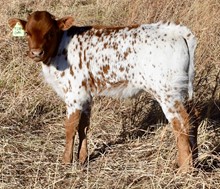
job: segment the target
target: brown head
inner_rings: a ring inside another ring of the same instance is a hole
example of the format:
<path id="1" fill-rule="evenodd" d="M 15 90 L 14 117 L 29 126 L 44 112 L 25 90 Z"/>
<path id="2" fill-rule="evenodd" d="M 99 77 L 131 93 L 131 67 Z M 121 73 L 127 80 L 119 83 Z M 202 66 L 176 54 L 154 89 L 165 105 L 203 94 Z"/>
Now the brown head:
<path id="1" fill-rule="evenodd" d="M 28 16 L 27 21 L 16 18 L 9 19 L 9 21 L 8 22 L 11 28 L 15 28 L 14 27 L 18 21 L 19 22 L 25 31 L 27 35 L 28 44 L 29 48 L 29 57 L 33 59 L 33 60 L 37 62 L 42 61 L 46 64 L 47 64 L 51 57 L 55 56 L 56 55 L 60 40 L 62 36 L 63 31 L 69 29 L 73 24 L 73 18 L 69 16 L 56 20 L 54 16 L 49 13 L 45 11 L 37 11 L 35 12 L 34 12 Z"/>

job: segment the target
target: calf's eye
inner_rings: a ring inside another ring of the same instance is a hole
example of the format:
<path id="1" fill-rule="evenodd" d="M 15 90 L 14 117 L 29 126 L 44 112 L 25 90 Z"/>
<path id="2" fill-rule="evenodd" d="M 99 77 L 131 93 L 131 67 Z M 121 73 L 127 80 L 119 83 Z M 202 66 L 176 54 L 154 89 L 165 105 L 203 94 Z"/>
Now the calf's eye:
<path id="1" fill-rule="evenodd" d="M 25 32 L 26 36 L 29 37 L 32 35 L 28 32 Z"/>

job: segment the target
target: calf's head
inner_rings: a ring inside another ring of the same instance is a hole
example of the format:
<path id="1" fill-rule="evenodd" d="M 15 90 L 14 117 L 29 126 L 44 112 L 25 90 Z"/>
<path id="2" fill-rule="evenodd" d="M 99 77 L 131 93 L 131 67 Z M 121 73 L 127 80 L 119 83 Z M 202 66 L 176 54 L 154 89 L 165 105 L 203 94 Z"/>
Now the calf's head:
<path id="1" fill-rule="evenodd" d="M 28 44 L 29 48 L 29 57 L 33 59 L 33 60 L 37 62 L 41 61 L 47 64 L 51 57 L 55 56 L 59 45 L 60 40 L 62 36 L 62 31 L 69 29 L 73 24 L 73 18 L 69 16 L 56 20 L 54 16 L 49 13 L 45 11 L 38 11 L 34 12 L 28 16 L 27 21 L 16 18 L 9 19 L 8 23 L 13 29 L 17 22 L 18 23 L 22 26 L 25 31 L 27 35 Z"/>

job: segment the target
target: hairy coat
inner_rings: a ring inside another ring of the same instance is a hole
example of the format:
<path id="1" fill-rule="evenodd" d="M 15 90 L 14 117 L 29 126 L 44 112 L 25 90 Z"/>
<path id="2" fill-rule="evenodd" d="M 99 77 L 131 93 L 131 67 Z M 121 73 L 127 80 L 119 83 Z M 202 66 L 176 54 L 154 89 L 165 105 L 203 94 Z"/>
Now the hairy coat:
<path id="1" fill-rule="evenodd" d="M 192 159 L 189 140 L 189 117 L 183 105 L 187 93 L 191 99 L 193 91 L 192 84 L 194 76 L 194 52 L 196 45 L 196 41 L 194 36 L 190 30 L 184 26 L 167 23 L 144 24 L 139 26 L 110 28 L 93 26 L 83 27 L 72 26 L 73 22 L 72 17 L 67 17 L 57 20 L 49 13 L 37 11 L 33 13 L 28 17 L 28 21 L 17 19 L 12 19 L 8 21 L 12 28 L 19 21 L 27 33 L 29 48 L 29 56 L 37 62 L 42 61 L 42 69 L 46 80 L 63 100 L 66 104 L 67 108 L 66 133 L 66 146 L 64 154 L 64 162 L 68 163 L 72 161 L 72 152 L 74 137 L 77 131 L 79 132 L 80 143 L 79 150 L 79 158 L 81 162 L 85 161 L 87 154 L 87 146 L 86 133 L 89 125 L 90 109 L 90 103 L 93 96 L 100 95 L 111 96 L 121 98 L 132 96 L 142 91 L 150 93 L 160 104 L 166 117 L 173 127 L 179 153 L 178 162 L 182 170 L 187 170 L 190 166 Z"/>

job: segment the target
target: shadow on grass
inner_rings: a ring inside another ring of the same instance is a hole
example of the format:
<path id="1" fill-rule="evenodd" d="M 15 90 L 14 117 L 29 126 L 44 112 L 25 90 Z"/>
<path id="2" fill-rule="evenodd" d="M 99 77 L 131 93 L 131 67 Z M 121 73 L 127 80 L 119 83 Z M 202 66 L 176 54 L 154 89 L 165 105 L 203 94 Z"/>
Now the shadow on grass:
<path id="1" fill-rule="evenodd" d="M 141 116 L 142 108 L 138 106 L 138 100 L 130 114 L 130 115 L 121 113 L 121 115 L 123 122 L 122 131 L 119 136 L 117 140 L 111 141 L 106 144 L 102 144 L 101 147 L 94 150 L 89 157 L 89 161 L 94 161 L 102 155 L 108 152 L 111 146 L 125 143 L 127 139 L 136 139 L 145 135 L 149 135 L 153 133 L 161 124 L 159 123 L 168 123 L 164 116 L 162 111 L 157 102 L 152 100 L 151 102 L 151 107 L 149 113 L 138 122 L 137 116 Z M 216 133 L 216 137 L 220 138 L 220 128 L 219 130 L 220 124 L 220 101 L 209 101 L 208 103 L 204 103 L 201 109 L 200 107 L 200 112 L 199 116 L 197 116 L 196 120 L 193 120 L 196 127 L 196 132 L 202 120 L 206 119 L 211 120 L 215 124 L 209 129 L 213 129 Z M 218 143 L 216 147 L 212 150 L 212 154 L 201 161 L 196 161 L 195 167 L 204 171 L 211 172 L 220 167 L 220 163 L 219 159 L 212 157 L 220 157 L 220 144 Z M 129 123 L 132 127 L 137 129 L 127 129 L 129 126 L 126 124 Z"/>
<path id="2" fill-rule="evenodd" d="M 216 171 L 214 170 L 220 168 L 220 162 L 219 158 L 217 159 L 218 158 L 214 158 L 210 155 L 211 156 L 208 156 L 204 159 L 202 160 L 197 162 L 196 167 L 198 169 L 202 170 L 206 172 L 209 172 Z M 220 148 L 218 147 L 217 151 L 216 148 L 213 152 L 213 154 L 217 154 L 218 157 L 220 157 Z"/>
<path id="3" fill-rule="evenodd" d="M 204 159 L 197 161 L 196 166 L 195 164 L 196 168 L 197 168 L 207 172 L 211 172 L 218 168 L 220 168 L 220 100 L 216 101 L 212 100 L 214 101 L 211 101 L 204 103 L 200 111 L 200 114 L 198 118 L 198 122 L 200 122 L 203 120 L 207 120 L 210 122 L 210 126 L 208 129 L 208 130 L 212 130 L 215 134 L 216 139 L 216 143 L 211 151 L 210 155 L 205 157 Z"/>

